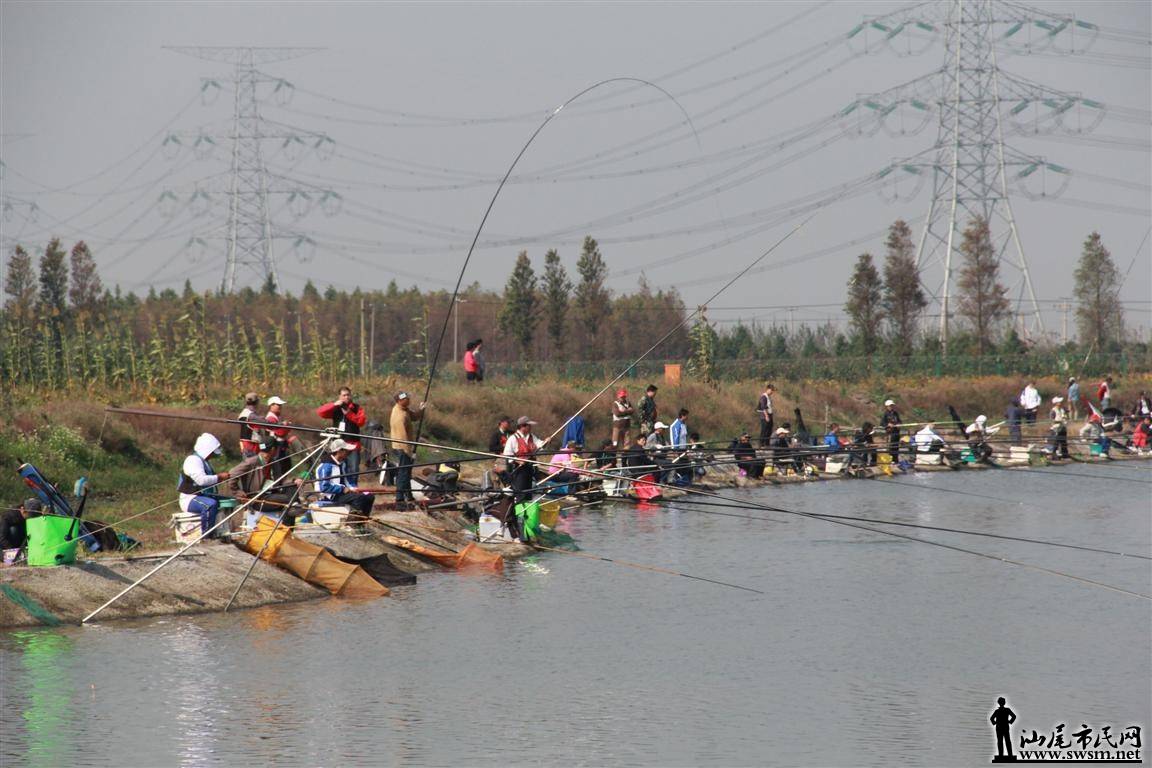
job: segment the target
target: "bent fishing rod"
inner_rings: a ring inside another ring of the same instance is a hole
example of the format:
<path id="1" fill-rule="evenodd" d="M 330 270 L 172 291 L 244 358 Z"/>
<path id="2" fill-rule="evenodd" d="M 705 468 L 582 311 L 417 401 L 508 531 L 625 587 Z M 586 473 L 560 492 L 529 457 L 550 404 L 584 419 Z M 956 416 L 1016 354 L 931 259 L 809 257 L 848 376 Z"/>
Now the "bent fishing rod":
<path id="1" fill-rule="evenodd" d="M 551 121 L 558 116 L 563 109 L 592 91 L 612 83 L 629 82 L 657 90 L 675 104 L 683 115 L 695 138 L 698 150 L 701 150 L 700 140 L 692 119 L 681 103 L 670 93 L 662 87 L 642 78 L 625 76 L 604 79 L 583 89 L 562 103 L 545 118 L 533 132 L 517 154 L 501 179 L 487 206 L 464 259 L 448 306 L 450 311 L 455 304 L 468 266 L 480 236 L 497 200 L 516 166 L 537 138 Z M 423 401 L 427 402 L 442 350 L 451 312 L 447 312 L 441 328 L 425 389 Z M 418 421 L 415 439 L 419 441 L 423 431 L 424 419 Z"/>

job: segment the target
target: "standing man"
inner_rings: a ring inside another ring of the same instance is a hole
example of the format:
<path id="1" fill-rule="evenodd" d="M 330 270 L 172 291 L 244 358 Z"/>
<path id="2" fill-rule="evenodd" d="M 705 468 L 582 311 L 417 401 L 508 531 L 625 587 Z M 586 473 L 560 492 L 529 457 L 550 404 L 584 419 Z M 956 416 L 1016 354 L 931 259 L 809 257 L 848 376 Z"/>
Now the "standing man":
<path id="1" fill-rule="evenodd" d="M 1079 414 L 1080 394 L 1080 387 L 1075 377 L 1070 377 L 1068 381 L 1067 396 L 1071 418 L 1074 420 L 1078 419 Z"/>
<path id="2" fill-rule="evenodd" d="M 761 448 L 768 448 L 772 440 L 774 431 L 773 407 L 772 396 L 775 391 L 774 385 L 768 381 L 763 392 L 760 396 L 756 410 L 760 415 L 760 426 L 759 443 Z"/>
<path id="3" fill-rule="evenodd" d="M 481 383 L 484 381 L 486 366 L 482 353 L 483 339 L 476 339 L 473 343 L 473 357 L 476 375 L 475 379 L 476 383 Z"/>
<path id="4" fill-rule="evenodd" d="M 321 418 L 329 419 L 333 428 L 342 433 L 341 437 L 349 446 L 349 453 L 345 461 L 348 472 L 355 476 L 360 470 L 360 441 L 355 437 L 347 437 L 347 435 L 359 435 L 361 429 L 366 423 L 366 414 L 362 407 L 353 401 L 351 388 L 344 386 L 339 391 L 337 400 L 318 407 L 317 413 Z"/>
<path id="5" fill-rule="evenodd" d="M 898 460 L 901 432 L 900 428 L 902 423 L 901 417 L 896 408 L 895 400 L 889 399 L 884 402 L 885 411 L 882 415 L 880 422 L 887 435 L 889 448 L 888 452 L 894 464 Z"/>
<path id="6" fill-rule="evenodd" d="M 250 392 L 245 395 L 245 407 L 236 418 L 245 423 L 240 425 L 240 434 L 239 445 L 242 458 L 249 458 L 258 454 L 258 441 L 253 435 L 253 430 L 249 422 L 252 417 L 256 415 L 259 397 L 256 392 Z"/>
<path id="7" fill-rule="evenodd" d="M 211 433 L 202 433 L 196 440 L 193 453 L 187 456 L 183 463 L 178 483 L 180 509 L 186 513 L 197 514 L 200 518 L 200 529 L 202 534 L 215 527 L 219 504 L 217 496 L 207 492 L 215 486 L 231 476 L 227 471 L 216 473 L 209 464 L 208 457 L 222 453 L 220 441 Z"/>
<path id="8" fill-rule="evenodd" d="M 1049 445 L 1052 458 L 1070 459 L 1068 446 L 1067 431 L 1068 413 L 1063 407 L 1063 398 L 1057 396 L 1052 398 L 1052 408 L 1050 412 L 1050 420 L 1051 420 Z"/>
<path id="9" fill-rule="evenodd" d="M 612 442 L 620 449 L 627 448 L 630 435 L 631 419 L 635 409 L 628 399 L 627 389 L 622 388 L 617 391 L 612 410 Z"/>
<path id="10" fill-rule="evenodd" d="M 291 463 L 288 457 L 300 444 L 299 438 L 285 427 L 292 423 L 282 417 L 282 406 L 288 403 L 278 396 L 272 396 L 267 401 L 268 411 L 264 418 L 265 422 L 269 424 L 282 424 L 280 428 L 270 430 L 276 447 L 275 455 L 276 457 L 271 471 L 274 476 L 279 476 L 285 473 L 290 467 Z"/>
<path id="11" fill-rule="evenodd" d="M 509 437 L 505 445 L 504 455 L 508 460 L 511 476 L 511 484 L 517 502 L 527 501 L 531 497 L 530 490 L 534 483 L 536 471 L 536 455 L 544 446 L 544 442 L 532 434 L 532 427 L 538 423 L 523 415 L 517 421 L 517 428 Z"/>
<path id="12" fill-rule="evenodd" d="M 1003 696 L 997 699 L 998 707 L 990 717 L 990 721 L 995 727 L 997 742 L 998 757 L 1006 758 L 1010 761 L 1014 760 L 1011 743 L 1011 733 L 1010 726 L 1016 720 L 1016 716 L 1012 710 L 1006 707 L 1006 700 Z"/>
<path id="13" fill-rule="evenodd" d="M 654 425 L 658 420 L 658 409 L 656 401 L 656 396 L 658 389 L 657 385 L 651 384 L 646 388 L 645 394 L 639 403 L 640 433 L 646 436 L 650 434 L 654 429 Z"/>
<path id="14" fill-rule="evenodd" d="M 501 416 L 497 428 L 490 436 L 488 444 L 488 453 L 502 456 L 507 442 L 512 433 L 510 416 Z M 509 484 L 511 479 L 506 460 L 499 458 L 493 461 L 493 470 L 498 478 L 505 484 Z"/>
<path id="15" fill-rule="evenodd" d="M 350 443 L 338 438 L 332 440 L 327 446 L 324 458 L 316 469 L 317 487 L 323 498 L 335 505 L 349 507 L 352 511 L 348 519 L 348 523 L 361 522 L 370 518 L 374 499 L 373 494 L 358 492 L 356 478 L 349 473 L 345 462 L 351 451 Z"/>
<path id="16" fill-rule="evenodd" d="M 688 450 L 688 428 L 686 420 L 689 415 L 689 410 L 682 408 L 678 411 L 678 416 L 671 425 L 670 432 L 671 447 L 676 451 L 682 452 Z"/>
<path id="17" fill-rule="evenodd" d="M 1113 384 L 1112 377 L 1109 375 L 1104 378 L 1099 387 L 1097 395 L 1100 403 L 1100 408 L 1102 411 L 1111 407 L 1112 388 Z"/>
<path id="18" fill-rule="evenodd" d="M 414 460 L 416 447 L 408 444 L 415 439 L 414 423 L 423 419 L 427 404 L 422 402 L 417 410 L 410 407 L 410 395 L 405 390 L 394 395 L 395 404 L 391 412 L 390 425 L 390 436 L 393 440 L 393 458 L 397 465 L 396 478 L 395 476 L 397 509 L 406 509 L 409 502 L 414 502 L 414 497 L 411 490 L 411 470 Z"/>
<path id="19" fill-rule="evenodd" d="M 1034 381 L 1029 381 L 1021 394 L 1019 406 L 1023 409 L 1025 422 L 1029 425 L 1036 424 L 1037 412 L 1042 402 L 1041 396 L 1036 387 Z"/>
<path id="20" fill-rule="evenodd" d="M 1005 413 L 1006 424 L 1009 431 L 1011 445 L 1020 445 L 1022 442 L 1022 437 L 1021 426 L 1024 412 L 1019 398 L 1014 398 Z M 1033 422 L 1035 417 L 1033 413 Z"/>

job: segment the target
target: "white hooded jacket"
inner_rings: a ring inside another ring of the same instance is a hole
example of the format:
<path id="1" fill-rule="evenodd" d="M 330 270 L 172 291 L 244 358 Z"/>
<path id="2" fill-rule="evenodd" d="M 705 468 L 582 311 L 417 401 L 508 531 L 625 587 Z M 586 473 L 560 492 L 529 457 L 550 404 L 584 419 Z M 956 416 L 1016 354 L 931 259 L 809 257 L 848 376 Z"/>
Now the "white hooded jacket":
<path id="1" fill-rule="evenodd" d="M 213 486 L 219 482 L 218 476 L 212 473 L 207 461 L 209 457 L 219 451 L 221 443 L 213 434 L 203 433 L 198 437 L 194 446 L 194 452 L 185 459 L 181 471 L 198 486 L 202 488 Z M 179 504 L 182 511 L 187 512 L 189 504 L 196 494 L 180 493 Z"/>

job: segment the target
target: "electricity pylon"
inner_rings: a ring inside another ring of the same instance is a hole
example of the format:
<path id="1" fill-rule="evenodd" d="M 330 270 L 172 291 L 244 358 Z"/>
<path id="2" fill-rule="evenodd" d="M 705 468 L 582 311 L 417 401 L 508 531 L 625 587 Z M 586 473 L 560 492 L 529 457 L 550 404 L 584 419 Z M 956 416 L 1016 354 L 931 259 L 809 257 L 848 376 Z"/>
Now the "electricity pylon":
<path id="1" fill-rule="evenodd" d="M 932 183 L 932 191 L 915 258 L 922 277 L 940 265 L 942 280 L 925 285 L 940 301 L 939 339 L 946 350 L 950 332 L 953 275 L 959 262 L 962 233 L 972 219 L 986 219 L 993 232 L 1000 263 L 1018 271 L 1016 312 L 1025 335 L 1043 333 L 1043 321 L 1008 192 L 1011 185 L 1031 198 L 1025 182 L 1056 174 L 1056 190 L 1044 189 L 1043 197 L 1057 197 L 1069 181 L 1067 169 L 1005 145 L 1005 133 L 1023 135 L 1061 131 L 1083 133 L 1092 130 L 1104 116 L 1104 105 L 1071 93 L 1064 92 L 1006 73 L 997 66 L 997 44 L 1018 53 L 1047 52 L 1079 55 L 1091 47 L 1100 31 L 1094 24 L 1010 2 L 987 0 L 937 0 L 863 22 L 847 35 L 872 48 L 878 33 L 882 46 L 898 54 L 917 55 L 930 47 L 925 42 L 942 35 L 946 49 L 941 68 L 884 92 L 862 96 L 840 113 L 866 132 L 870 125 L 894 135 L 917 133 L 934 110 L 938 127 L 937 140 L 929 150 L 895 163 L 894 167 Z"/>
<path id="2" fill-rule="evenodd" d="M 255 272 L 263 282 L 278 284 L 268 197 L 270 189 L 268 173 L 262 154 L 262 140 L 270 136 L 264 129 L 260 111 L 259 85 L 268 81 L 257 68 L 261 65 L 300 57 L 321 49 L 294 47 L 209 47 L 179 46 L 166 49 L 210 61 L 229 64 L 234 68 L 231 80 L 235 96 L 231 138 L 232 142 L 230 199 L 227 229 L 227 255 L 221 289 L 228 294 L 235 289 L 238 268 L 246 268 Z"/>

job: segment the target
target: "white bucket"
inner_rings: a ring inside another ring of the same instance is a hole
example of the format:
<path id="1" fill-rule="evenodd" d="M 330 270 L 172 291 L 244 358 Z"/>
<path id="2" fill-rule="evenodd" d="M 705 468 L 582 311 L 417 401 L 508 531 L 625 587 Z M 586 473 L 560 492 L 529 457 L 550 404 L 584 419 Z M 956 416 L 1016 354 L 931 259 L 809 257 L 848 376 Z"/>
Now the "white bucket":
<path id="1" fill-rule="evenodd" d="M 496 517 L 486 514 L 482 514 L 479 520 L 479 528 L 478 533 L 479 541 L 484 542 L 510 542 L 514 540 L 508 533 L 506 528 Z"/>
<path id="2" fill-rule="evenodd" d="M 846 464 L 845 462 L 831 461 L 826 461 L 825 466 L 825 473 L 834 474 L 838 474 L 842 472 Z"/>
<path id="3" fill-rule="evenodd" d="M 350 512 L 350 508 L 346 506 L 320 506 L 310 505 L 308 508 L 313 523 L 322 527 L 333 530 L 341 528 L 346 525 Z"/>
<path id="4" fill-rule="evenodd" d="M 934 466 L 941 465 L 943 461 L 942 453 L 917 453 L 915 463 L 916 465 L 929 466 Z"/>

